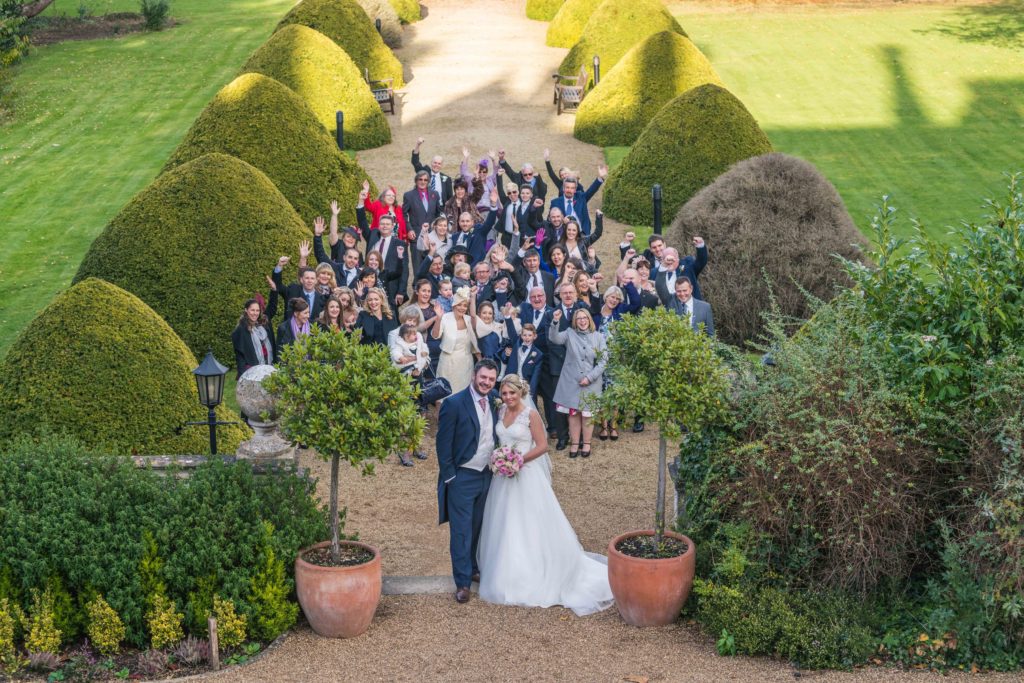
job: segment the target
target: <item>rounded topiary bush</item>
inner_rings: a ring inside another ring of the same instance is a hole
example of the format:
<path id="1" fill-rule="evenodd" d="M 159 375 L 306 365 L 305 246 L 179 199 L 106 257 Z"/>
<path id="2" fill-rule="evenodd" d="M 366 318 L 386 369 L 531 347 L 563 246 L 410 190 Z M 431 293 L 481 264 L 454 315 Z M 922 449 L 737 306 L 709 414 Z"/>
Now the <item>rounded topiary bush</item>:
<path id="1" fill-rule="evenodd" d="M 279 23 L 277 30 L 292 24 L 302 24 L 320 32 L 331 39 L 346 51 L 362 72 L 369 71 L 369 76 L 374 79 L 393 78 L 396 89 L 404 84 L 402 66 L 377 32 L 372 21 L 356 0 L 301 0 Z"/>
<path id="2" fill-rule="evenodd" d="M 387 46 L 394 48 L 402 47 L 402 25 L 397 13 L 388 0 L 357 0 L 373 24 L 377 19 L 381 19 L 381 36 Z"/>
<path id="3" fill-rule="evenodd" d="M 526 7 L 526 16 L 531 19 L 542 21 L 551 21 L 562 6 L 565 0 L 527 0 Z"/>
<path id="4" fill-rule="evenodd" d="M 585 26 L 591 15 L 600 4 L 602 0 L 565 0 L 551 20 L 546 35 L 546 44 L 553 47 L 559 47 L 570 48 L 579 40 Z"/>
<path id="5" fill-rule="evenodd" d="M 563 60 L 559 68 L 559 73 L 566 74 L 574 72 L 584 65 L 591 65 L 595 55 L 599 56 L 602 73 L 608 73 L 626 53 L 629 49 L 649 36 L 662 31 L 670 31 L 686 36 L 685 32 L 664 6 L 660 0 L 605 0 L 593 11 L 578 40 Z"/>
<path id="6" fill-rule="evenodd" d="M 865 243 L 833 185 L 809 162 L 778 152 L 740 161 L 684 205 L 666 232 L 666 240 L 673 245 L 688 245 L 696 234 L 708 241 L 710 259 L 700 278 L 702 292 L 712 305 L 719 338 L 736 345 L 757 338 L 763 327 L 762 313 L 775 304 L 781 314 L 805 319 L 812 311 L 804 291 L 822 300 L 831 299 L 838 284 L 849 284 L 836 254 L 855 261 L 860 255 L 859 244 Z"/>
<path id="7" fill-rule="evenodd" d="M 650 190 L 654 184 L 661 184 L 663 191 L 663 216 L 671 216 L 699 190 L 709 184 L 735 162 L 773 151 L 770 142 L 743 104 L 724 88 L 710 83 L 687 91 L 664 106 L 644 129 L 627 156 L 611 174 L 605 188 L 603 209 L 609 216 L 627 223 L 649 225 L 654 221 Z"/>
<path id="8" fill-rule="evenodd" d="M 694 87 L 707 83 L 721 84 L 719 77 L 706 57 L 688 38 L 673 31 L 662 31 L 651 36 L 631 49 L 584 99 L 575 116 L 574 137 L 597 146 L 630 145 L 637 139 L 645 126 L 668 101 Z"/>
<path id="9" fill-rule="evenodd" d="M 324 35 L 303 25 L 296 24 L 279 29 L 249 59 L 241 71 L 262 73 L 290 88 L 308 104 L 320 122 L 333 136 L 336 132 L 336 111 L 344 112 L 344 138 L 346 148 L 365 149 L 380 146 L 391 142 L 391 131 L 385 116 L 356 65 L 344 50 Z"/>
<path id="10" fill-rule="evenodd" d="M 421 10 L 418 0 L 389 0 L 390 4 L 397 14 L 402 23 L 407 24 L 416 22 L 421 19 Z"/>
<path id="11" fill-rule="evenodd" d="M 337 144 L 299 95 L 277 81 L 261 74 L 249 73 L 240 76 L 220 90 L 199 116 L 165 166 L 165 171 L 208 153 L 218 152 L 236 157 L 256 167 L 265 173 L 307 223 L 328 211 L 331 200 L 338 200 L 343 208 L 341 221 L 355 223 L 355 207 L 362 182 L 369 177 L 355 161 L 338 150 Z"/>
<path id="12" fill-rule="evenodd" d="M 97 276 L 132 292 L 152 306 L 175 330 L 198 356 L 211 347 L 222 362 L 229 362 L 233 357 L 230 335 L 240 316 L 242 303 L 256 291 L 266 291 L 266 278 L 278 256 L 294 252 L 298 243 L 311 235 L 293 208 L 264 174 L 236 158 L 211 153 L 163 174 L 126 204 L 95 240 L 80 265 L 75 282 Z"/>
<path id="13" fill-rule="evenodd" d="M 170 326 L 139 298 L 103 280 L 87 278 L 57 296 L 18 336 L 0 366 L 0 442 L 19 436 L 36 436 L 45 431 L 71 434 L 85 446 L 121 455 L 206 453 L 208 446 L 208 431 L 198 428 L 179 429 L 186 421 L 203 419 L 206 411 L 200 406 L 192 370 L 198 365 L 194 356 Z M 225 452 L 232 452 L 249 431 L 235 425 L 218 427 L 218 438 Z M 218 419 L 231 420 L 230 412 L 221 405 Z"/>

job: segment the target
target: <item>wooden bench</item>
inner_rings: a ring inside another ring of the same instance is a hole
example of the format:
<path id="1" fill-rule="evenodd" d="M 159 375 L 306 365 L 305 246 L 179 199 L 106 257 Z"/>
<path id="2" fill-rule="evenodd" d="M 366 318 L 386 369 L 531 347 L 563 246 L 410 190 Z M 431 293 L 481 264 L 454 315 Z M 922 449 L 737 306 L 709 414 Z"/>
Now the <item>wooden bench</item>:
<path id="1" fill-rule="evenodd" d="M 557 114 L 560 115 L 563 111 L 576 110 L 585 96 L 588 79 L 587 71 L 585 66 L 581 66 L 579 72 L 574 75 L 553 74 L 554 84 L 554 103 L 557 107 Z"/>
<path id="2" fill-rule="evenodd" d="M 364 72 L 365 79 L 375 99 L 383 111 L 393 115 L 395 112 L 395 96 L 393 86 L 393 78 L 381 79 L 371 79 L 367 68 Z"/>

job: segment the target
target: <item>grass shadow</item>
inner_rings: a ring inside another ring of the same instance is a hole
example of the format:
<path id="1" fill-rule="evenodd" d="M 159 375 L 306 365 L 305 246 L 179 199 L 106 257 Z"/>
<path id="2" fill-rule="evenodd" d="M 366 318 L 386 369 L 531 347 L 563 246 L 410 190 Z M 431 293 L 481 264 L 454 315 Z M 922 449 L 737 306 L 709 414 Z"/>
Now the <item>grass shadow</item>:
<path id="1" fill-rule="evenodd" d="M 974 5 L 960 8 L 956 19 L 943 21 L 928 29 L 917 31 L 924 34 L 935 33 L 952 37 L 968 43 L 988 44 L 1006 48 L 1024 47 L 1024 0 L 1007 0 L 996 4 Z"/>

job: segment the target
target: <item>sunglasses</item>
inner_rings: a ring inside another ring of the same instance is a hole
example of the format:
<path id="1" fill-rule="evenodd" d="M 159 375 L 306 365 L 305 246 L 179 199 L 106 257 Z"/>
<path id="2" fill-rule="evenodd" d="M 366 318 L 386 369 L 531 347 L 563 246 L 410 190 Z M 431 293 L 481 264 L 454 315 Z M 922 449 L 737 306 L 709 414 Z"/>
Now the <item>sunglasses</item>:
<path id="1" fill-rule="evenodd" d="M 417 179 L 416 177 L 416 182 L 427 182 L 428 180 L 428 178 L 424 177 L 418 177 Z"/>
<path id="2" fill-rule="evenodd" d="M 524 171 L 521 175 L 525 178 L 528 178 L 533 176 L 535 174 L 532 172 L 528 172 Z"/>

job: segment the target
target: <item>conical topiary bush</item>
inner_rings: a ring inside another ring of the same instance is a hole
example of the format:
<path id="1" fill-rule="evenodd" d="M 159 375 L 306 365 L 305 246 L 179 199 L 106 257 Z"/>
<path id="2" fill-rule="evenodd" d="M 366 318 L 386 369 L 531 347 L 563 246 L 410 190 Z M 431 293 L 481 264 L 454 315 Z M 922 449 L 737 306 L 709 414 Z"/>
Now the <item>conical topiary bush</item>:
<path id="1" fill-rule="evenodd" d="M 649 225 L 653 222 L 651 187 L 660 183 L 663 191 L 663 216 L 670 217 L 699 190 L 709 184 L 735 162 L 772 151 L 770 141 L 741 102 L 724 88 L 710 83 L 687 91 L 664 106 L 644 129 L 624 160 L 610 175 L 604 191 L 603 211 L 611 217 L 627 223 Z"/>
<path id="2" fill-rule="evenodd" d="M 308 224 L 317 216 L 328 212 L 331 200 L 338 200 L 343 208 L 342 221 L 355 223 L 355 207 L 362 182 L 369 177 L 356 162 L 338 150 L 337 144 L 299 95 L 277 81 L 261 74 L 249 73 L 240 76 L 220 90 L 195 121 L 165 166 L 165 171 L 208 153 L 217 152 L 234 156 L 256 167 L 265 173 Z"/>
<path id="3" fill-rule="evenodd" d="M 531 19 L 542 21 L 551 21 L 562 6 L 565 0 L 527 0 L 526 7 L 526 16 Z"/>
<path id="4" fill-rule="evenodd" d="M 221 154 L 209 154 L 169 171 L 140 192 L 116 215 L 90 247 L 79 268 L 75 282 L 96 276 L 134 293 L 165 319 L 198 356 L 211 347 L 222 362 L 228 363 L 234 358 L 229 335 L 239 319 L 242 303 L 256 291 L 267 292 L 266 279 L 279 255 L 294 253 L 299 242 L 311 235 L 287 200 L 261 171 L 238 159 Z"/>
<path id="5" fill-rule="evenodd" d="M 552 19 L 546 34 L 546 44 L 553 47 L 559 47 L 570 48 L 580 39 L 585 25 L 596 8 L 601 4 L 601 0 L 565 0 Z"/>
<path id="6" fill-rule="evenodd" d="M 804 319 L 813 313 L 806 292 L 824 301 L 832 298 L 838 285 L 849 283 L 835 254 L 854 260 L 860 257 L 860 245 L 865 243 L 834 186 L 809 162 L 776 152 L 739 161 L 685 204 L 665 233 L 669 244 L 686 245 L 698 234 L 706 240 L 712 255 L 700 278 L 702 292 L 713 308 L 717 336 L 736 346 L 757 338 L 763 327 L 762 314 L 774 304 L 783 315 Z"/>
<path id="7" fill-rule="evenodd" d="M 368 69 L 370 77 L 376 79 L 393 78 L 396 89 L 404 85 L 402 65 L 384 42 L 367 14 L 356 0 L 302 0 L 290 10 L 278 25 L 277 30 L 292 24 L 301 24 L 318 31 L 332 40 L 348 54 L 363 73 Z"/>
<path id="8" fill-rule="evenodd" d="M 139 298 L 107 282 L 90 277 L 58 295 L 18 336 L 0 366 L 0 440 L 49 432 L 71 434 L 87 447 L 115 454 L 199 454 L 207 452 L 208 437 L 206 429 L 182 427 L 187 421 L 205 419 L 205 410 L 199 404 L 192 370 L 198 365 L 194 356 L 168 324 Z M 241 426 L 220 426 L 217 439 L 225 452 L 232 452 L 249 432 Z M 218 410 L 219 420 L 232 421 L 233 417 L 223 405 Z"/>
<path id="9" fill-rule="evenodd" d="M 593 11 L 578 40 L 563 60 L 559 68 L 559 73 L 566 74 L 577 71 L 581 66 L 592 64 L 593 56 L 599 56 L 602 73 L 608 73 L 626 53 L 629 49 L 649 36 L 662 31 L 671 31 L 686 36 L 685 31 L 669 13 L 660 0 L 605 0 Z"/>
<path id="10" fill-rule="evenodd" d="M 584 99 L 575 116 L 574 137 L 597 146 L 630 145 L 637 139 L 645 126 L 668 101 L 694 87 L 708 83 L 722 84 L 719 77 L 706 57 L 688 38 L 673 31 L 662 31 L 651 36 L 631 49 Z"/>
<path id="11" fill-rule="evenodd" d="M 278 30 L 253 54 L 242 69 L 242 73 L 257 72 L 274 79 L 293 90 L 309 105 L 322 125 L 334 136 L 336 129 L 336 112 L 340 110 L 344 115 L 344 139 L 346 148 L 365 149 L 383 145 L 391 142 L 391 131 L 385 116 L 358 68 L 346 52 L 321 33 L 300 24 L 294 24 Z"/>

